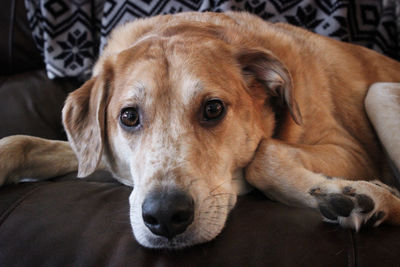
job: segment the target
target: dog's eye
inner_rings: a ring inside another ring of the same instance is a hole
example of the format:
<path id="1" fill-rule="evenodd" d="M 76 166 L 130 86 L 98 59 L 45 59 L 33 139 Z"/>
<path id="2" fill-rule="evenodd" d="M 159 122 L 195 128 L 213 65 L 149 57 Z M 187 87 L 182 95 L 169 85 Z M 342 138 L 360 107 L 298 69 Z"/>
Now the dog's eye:
<path id="1" fill-rule="evenodd" d="M 222 119 L 225 113 L 225 107 L 223 102 L 219 99 L 213 99 L 206 101 L 204 105 L 203 116 L 204 120 L 207 121 L 216 121 Z"/>
<path id="2" fill-rule="evenodd" d="M 132 107 L 128 108 L 122 109 L 120 117 L 120 120 L 123 125 L 127 127 L 135 127 L 139 126 L 140 122 L 139 113 L 137 109 Z"/>

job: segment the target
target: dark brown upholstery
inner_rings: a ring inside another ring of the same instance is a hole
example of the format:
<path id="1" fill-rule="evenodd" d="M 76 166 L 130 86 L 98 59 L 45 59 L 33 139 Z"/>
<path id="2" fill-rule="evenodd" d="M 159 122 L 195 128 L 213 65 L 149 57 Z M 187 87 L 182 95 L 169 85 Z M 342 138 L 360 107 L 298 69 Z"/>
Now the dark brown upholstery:
<path id="1" fill-rule="evenodd" d="M 0 37 L 0 75 L 15 73 L 30 70 L 42 68 L 44 65 L 42 62 L 40 55 L 34 44 L 30 29 L 27 23 L 26 12 L 24 4 L 24 0 L 2 0 L 0 6 Z"/>
<path id="2" fill-rule="evenodd" d="M 61 120 L 61 109 L 68 92 L 73 88 L 73 84 L 69 82 L 57 80 L 58 81 L 49 80 L 43 71 L 31 71 L 0 77 L 0 92 L 1 110 L 0 121 L 1 125 L 0 130 L 0 137 L 17 134 L 24 134 L 38 136 L 51 139 L 66 139 Z"/>
<path id="3" fill-rule="evenodd" d="M 49 181 L 5 186 L 0 189 L 0 266 L 400 266 L 399 254 L 400 244 L 400 227 L 385 226 L 375 229 L 366 229 L 358 233 L 321 222 L 321 217 L 317 212 L 306 209 L 291 208 L 269 200 L 257 191 L 239 198 L 237 206 L 231 214 L 223 231 L 214 241 L 179 251 L 162 251 L 146 249 L 137 244 L 130 229 L 128 199 L 131 189 L 116 182 L 105 172 L 97 172 L 88 179 L 76 179 L 74 174 L 54 178 Z M 11 56 L 1 49 L 2 74 L 9 73 L 0 77 L 0 137 L 20 133 L 55 139 L 65 138 L 60 121 L 60 111 L 67 92 L 76 86 L 72 81 L 49 81 L 43 71 L 22 71 L 26 61 L 34 48 L 30 42 L 30 48 L 18 43 L 26 51 L 20 51 L 16 48 Z M 7 41 L 8 35 L 3 32 L 5 23 L 1 25 L 1 48 Z M 1 21 L 13 11 L 2 8 L 0 12 Z M 9 8 L 14 5 L 8 0 L 0 5 Z M 19 26 L 19 14 L 13 23 Z M 13 62 L 13 67 L 3 62 Z M 16 7 L 23 8 L 20 4 L 18 0 Z M 25 61 L 18 59 L 21 55 Z"/>

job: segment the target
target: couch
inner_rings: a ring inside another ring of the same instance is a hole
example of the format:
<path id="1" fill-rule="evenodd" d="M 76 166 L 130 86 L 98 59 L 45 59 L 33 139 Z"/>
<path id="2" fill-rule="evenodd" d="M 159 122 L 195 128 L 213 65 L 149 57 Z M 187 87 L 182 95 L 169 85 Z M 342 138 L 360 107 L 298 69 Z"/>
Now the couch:
<path id="1" fill-rule="evenodd" d="M 130 227 L 128 212 L 128 197 L 132 189 L 113 180 L 109 173 L 99 171 L 85 179 L 78 179 L 74 173 L 40 182 L 27 182 L 0 187 L 0 266 L 326 266 L 400 266 L 400 227 L 385 225 L 378 228 L 362 229 L 359 233 L 322 222 L 319 213 L 312 210 L 289 207 L 272 201 L 255 191 L 239 198 L 237 205 L 230 215 L 223 232 L 213 241 L 178 251 L 145 249 L 136 242 Z M 1 3 L 0 15 L 0 69 L 0 138 L 14 134 L 25 134 L 54 139 L 66 139 L 61 123 L 61 108 L 68 93 L 79 86 L 79 82 L 72 79 L 48 80 L 40 56 L 35 47 L 26 20 L 23 0 L 8 0 Z"/>

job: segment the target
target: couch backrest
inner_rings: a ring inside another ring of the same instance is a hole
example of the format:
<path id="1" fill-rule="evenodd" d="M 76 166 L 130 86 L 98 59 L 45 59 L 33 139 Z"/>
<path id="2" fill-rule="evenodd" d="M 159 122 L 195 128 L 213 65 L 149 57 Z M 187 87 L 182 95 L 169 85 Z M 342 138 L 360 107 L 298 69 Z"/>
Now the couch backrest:
<path id="1" fill-rule="evenodd" d="M 26 16 L 26 11 L 24 3 L 24 0 L 2 0 L 0 6 L 0 75 L 4 75 L 17 73 L 29 70 L 38 69 L 43 67 L 42 59 L 39 52 L 34 43 Z"/>

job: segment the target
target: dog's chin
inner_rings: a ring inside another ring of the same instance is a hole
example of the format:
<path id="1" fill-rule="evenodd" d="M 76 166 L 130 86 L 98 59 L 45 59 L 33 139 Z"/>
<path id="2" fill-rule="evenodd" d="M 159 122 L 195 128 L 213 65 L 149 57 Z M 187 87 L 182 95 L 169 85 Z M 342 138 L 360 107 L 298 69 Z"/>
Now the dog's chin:
<path id="1" fill-rule="evenodd" d="M 156 249 L 170 249 L 174 250 L 177 249 L 181 249 L 192 246 L 209 241 L 211 240 L 199 240 L 195 238 L 189 236 L 185 234 L 179 235 L 171 239 L 168 239 L 164 237 L 155 235 L 150 233 L 151 234 L 141 234 L 139 235 L 134 233 L 135 237 L 139 244 L 147 248 Z"/>
<path id="2" fill-rule="evenodd" d="M 210 227 L 210 225 L 197 226 L 196 224 L 191 225 L 184 233 L 178 235 L 171 239 L 161 236 L 155 235 L 144 226 L 132 225 L 133 233 L 135 237 L 139 244 L 145 247 L 153 249 L 181 249 L 203 243 L 210 241 L 219 235 L 223 228 L 225 223 L 226 216 L 221 223 L 217 223 Z"/>

